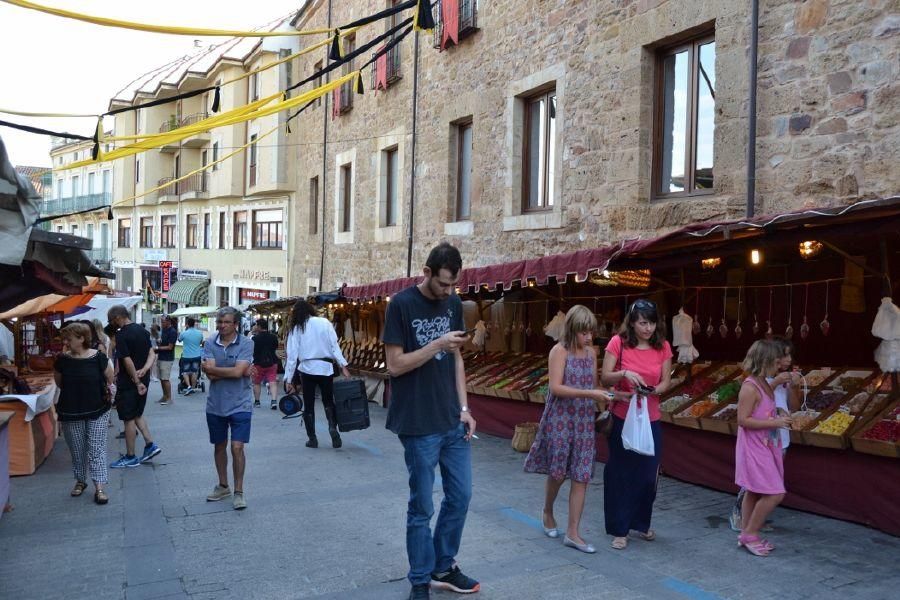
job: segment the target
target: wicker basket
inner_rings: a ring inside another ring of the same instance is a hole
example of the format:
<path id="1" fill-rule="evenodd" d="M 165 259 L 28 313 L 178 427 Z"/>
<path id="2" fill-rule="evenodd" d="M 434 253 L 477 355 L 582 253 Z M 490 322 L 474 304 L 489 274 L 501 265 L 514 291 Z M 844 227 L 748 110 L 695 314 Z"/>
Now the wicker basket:
<path id="1" fill-rule="evenodd" d="M 535 438 L 538 428 L 538 423 L 528 422 L 516 425 L 511 444 L 513 449 L 519 452 L 528 452 Z"/>

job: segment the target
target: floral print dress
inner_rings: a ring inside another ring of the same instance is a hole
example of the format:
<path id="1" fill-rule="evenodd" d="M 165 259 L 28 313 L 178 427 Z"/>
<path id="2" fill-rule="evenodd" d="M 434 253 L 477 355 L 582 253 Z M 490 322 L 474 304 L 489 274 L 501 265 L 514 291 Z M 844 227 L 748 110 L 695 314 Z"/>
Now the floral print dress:
<path id="1" fill-rule="evenodd" d="M 595 460 L 595 402 L 591 399 L 582 397 L 558 398 L 548 392 L 545 407 L 537 434 L 525 461 L 524 468 L 526 472 L 547 474 L 555 480 L 569 479 L 579 482 L 589 482 L 593 475 Z M 594 361 L 590 355 L 580 358 L 567 354 L 563 385 L 580 389 L 593 389 L 595 376 Z"/>

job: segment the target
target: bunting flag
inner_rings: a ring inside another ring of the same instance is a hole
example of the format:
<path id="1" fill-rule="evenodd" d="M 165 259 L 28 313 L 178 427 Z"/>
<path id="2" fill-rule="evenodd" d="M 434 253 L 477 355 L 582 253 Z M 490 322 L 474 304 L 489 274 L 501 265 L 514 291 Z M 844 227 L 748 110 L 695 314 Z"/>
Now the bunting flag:
<path id="1" fill-rule="evenodd" d="M 446 49 L 448 42 L 452 41 L 454 45 L 458 45 L 459 17 L 459 0 L 441 0 L 441 9 L 442 29 L 440 47 L 441 52 Z"/>
<path id="2" fill-rule="evenodd" d="M 432 4 L 430 0 L 418 0 L 414 25 L 416 30 L 426 31 L 430 31 L 434 29 L 435 25 L 434 19 L 432 13 Z"/>
<path id="3" fill-rule="evenodd" d="M 339 116 L 341 111 L 341 90 L 338 86 L 338 88 L 334 89 L 332 95 L 332 120 Z"/>
<path id="4" fill-rule="evenodd" d="M 383 45 L 378 51 L 379 54 L 376 59 L 375 64 L 375 88 L 376 94 L 379 89 L 386 90 L 388 86 L 387 77 L 387 62 L 388 56 Z"/>

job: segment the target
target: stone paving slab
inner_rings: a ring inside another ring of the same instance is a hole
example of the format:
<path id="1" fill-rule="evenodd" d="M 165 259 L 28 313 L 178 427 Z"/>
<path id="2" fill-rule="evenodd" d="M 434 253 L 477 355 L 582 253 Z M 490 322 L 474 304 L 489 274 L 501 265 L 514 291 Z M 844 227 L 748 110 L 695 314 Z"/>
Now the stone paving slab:
<path id="1" fill-rule="evenodd" d="M 211 504 L 204 499 L 216 481 L 203 413 L 205 397 L 199 393 L 164 407 L 152 402 L 146 411 L 154 437 L 164 452 L 140 468 L 110 471 L 110 505 L 94 506 L 90 490 L 80 498 L 69 498 L 72 481 L 68 450 L 60 438 L 48 460 L 34 476 L 14 478 L 11 491 L 16 509 L 0 521 L 0 598 L 77 598 L 135 600 L 176 599 L 402 599 L 408 592 L 404 529 L 407 487 L 401 444 L 384 427 L 385 411 L 372 405 L 372 428 L 344 435 L 344 448 L 331 449 L 324 422 L 319 422 L 320 449 L 305 449 L 301 422 L 264 407 L 255 411 L 245 487 L 249 509 L 237 513 L 228 499 Z M 774 512 L 777 529 L 770 537 L 779 547 L 771 558 L 760 559 L 738 549 L 727 520 L 731 496 L 663 477 L 653 520 L 659 537 L 652 544 L 635 539 L 624 552 L 612 551 L 602 525 L 602 464 L 589 487 L 582 534 L 599 548 L 595 556 L 579 553 L 543 536 L 538 519 L 544 478 L 522 472 L 523 455 L 512 451 L 507 440 L 482 435 L 473 444 L 473 496 L 459 560 L 465 571 L 482 581 L 481 599 L 563 599 L 596 598 L 717 600 L 776 596 L 781 599 L 887 599 L 900 585 L 895 557 L 900 556 L 900 539 L 865 527 L 786 509 Z M 110 460 L 117 456 L 125 444 L 112 438 L 119 426 L 110 430 Z M 566 485 L 557 504 L 557 521 L 566 522 Z M 437 600 L 459 597 L 448 592 L 435 592 Z M 441 498 L 439 476 L 435 486 L 435 506 Z"/>

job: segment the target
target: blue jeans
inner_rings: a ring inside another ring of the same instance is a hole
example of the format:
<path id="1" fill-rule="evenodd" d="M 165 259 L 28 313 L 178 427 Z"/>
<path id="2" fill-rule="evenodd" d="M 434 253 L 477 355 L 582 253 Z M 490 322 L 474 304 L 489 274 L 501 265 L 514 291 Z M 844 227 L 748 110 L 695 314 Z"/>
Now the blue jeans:
<path id="1" fill-rule="evenodd" d="M 416 436 L 399 436 L 405 451 L 405 459 L 409 474 L 410 495 L 408 504 L 406 541 L 410 569 L 408 578 L 413 585 L 429 583 L 433 572 L 444 572 L 451 569 L 460 544 L 462 533 L 471 496 L 472 483 L 471 472 L 471 444 L 464 439 L 466 427 L 460 422 L 456 427 L 444 433 Z M 444 496 L 433 536 L 430 527 L 430 521 L 434 512 L 432 497 L 436 465 L 440 465 Z"/>

